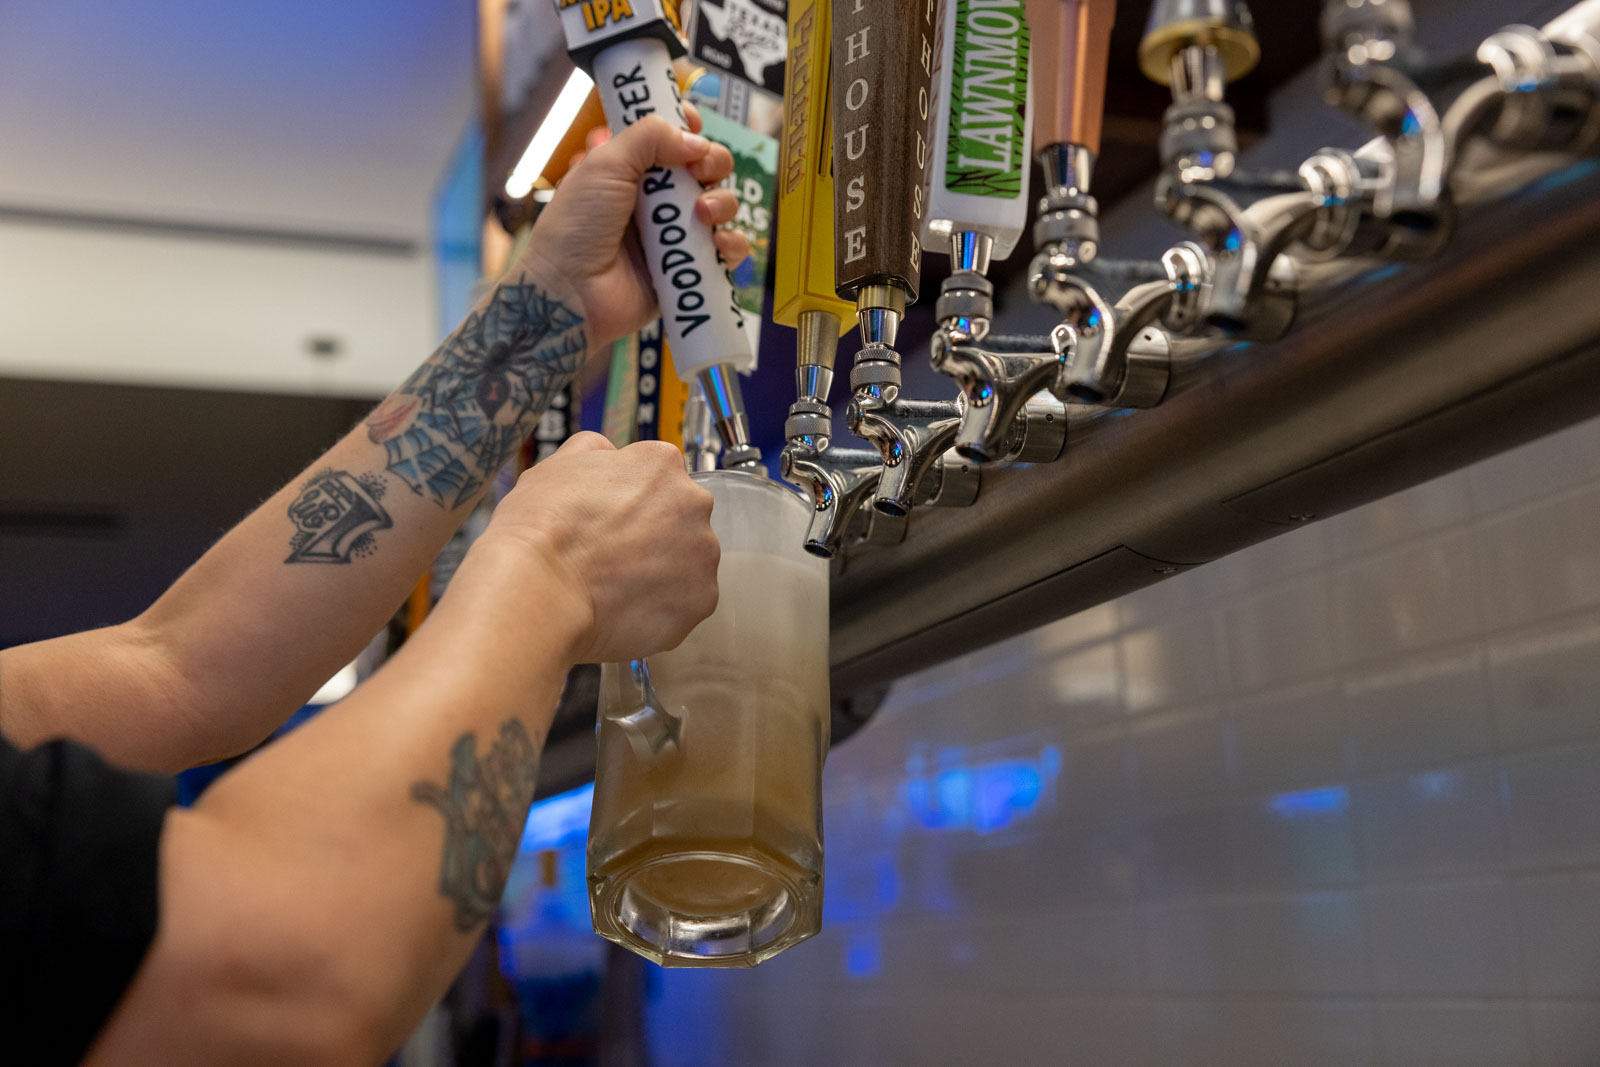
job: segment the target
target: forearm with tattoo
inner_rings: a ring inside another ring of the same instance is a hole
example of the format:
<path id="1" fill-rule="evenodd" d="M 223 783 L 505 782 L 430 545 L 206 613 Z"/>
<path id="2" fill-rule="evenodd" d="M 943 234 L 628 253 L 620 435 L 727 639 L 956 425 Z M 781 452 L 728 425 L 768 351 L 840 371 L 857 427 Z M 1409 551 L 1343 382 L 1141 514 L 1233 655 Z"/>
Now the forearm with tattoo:
<path id="1" fill-rule="evenodd" d="M 523 271 L 495 288 L 398 390 L 314 464 L 221 538 L 149 609 L 125 624 L 3 650 L 7 679 L 4 714 L 7 738 L 30 745 L 59 735 L 89 742 L 115 761 L 139 769 L 170 771 L 244 752 L 262 741 L 379 631 L 579 368 L 587 353 L 589 326 L 565 278 Z"/>
<path id="2" fill-rule="evenodd" d="M 587 350 L 583 316 L 542 286 L 524 282 L 502 285 L 365 421 L 367 439 L 385 449 L 384 468 L 418 495 L 449 511 L 470 503 L 519 448 L 553 398 L 576 374 Z M 387 483 L 381 473 L 326 470 L 312 476 L 288 511 L 294 529 L 286 562 L 347 563 L 376 551 L 375 534 L 395 524 L 381 503 Z"/>
<path id="3" fill-rule="evenodd" d="M 586 347 L 582 316 L 534 284 L 501 285 L 486 306 L 472 313 L 463 324 L 366 422 L 370 439 L 386 448 L 386 468 L 419 494 L 450 510 L 462 506 L 515 453 L 556 391 L 565 386 L 580 367 Z"/>

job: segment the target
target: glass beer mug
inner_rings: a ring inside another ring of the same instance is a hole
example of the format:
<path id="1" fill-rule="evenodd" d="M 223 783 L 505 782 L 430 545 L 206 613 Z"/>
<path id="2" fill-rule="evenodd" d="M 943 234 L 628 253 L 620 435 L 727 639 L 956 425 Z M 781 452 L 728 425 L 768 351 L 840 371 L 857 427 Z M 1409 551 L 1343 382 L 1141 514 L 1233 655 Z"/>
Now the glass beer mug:
<path id="1" fill-rule="evenodd" d="M 693 475 L 715 498 L 711 524 L 721 544 L 718 607 L 675 650 L 630 663 L 602 667 L 595 788 L 587 857 L 592 919 L 596 932 L 664 966 L 752 966 L 814 934 L 820 928 L 823 866 L 820 796 L 821 771 L 829 741 L 828 564 L 802 551 L 810 508 L 799 495 L 759 474 L 718 470 Z"/>

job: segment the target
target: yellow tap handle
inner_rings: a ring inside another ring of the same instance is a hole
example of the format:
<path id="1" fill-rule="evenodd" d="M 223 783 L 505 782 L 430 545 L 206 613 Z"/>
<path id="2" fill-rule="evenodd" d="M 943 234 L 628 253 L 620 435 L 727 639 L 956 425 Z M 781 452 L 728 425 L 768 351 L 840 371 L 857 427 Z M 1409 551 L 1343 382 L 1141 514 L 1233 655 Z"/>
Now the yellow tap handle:
<path id="1" fill-rule="evenodd" d="M 775 249 L 776 265 L 774 319 L 779 324 L 797 328 L 803 312 L 822 311 L 836 315 L 841 336 L 854 325 L 854 305 L 836 297 L 834 274 L 834 189 L 829 106 L 830 0 L 790 0 L 788 11 L 788 54 L 785 79 L 784 120 L 778 181 L 778 224 Z"/>

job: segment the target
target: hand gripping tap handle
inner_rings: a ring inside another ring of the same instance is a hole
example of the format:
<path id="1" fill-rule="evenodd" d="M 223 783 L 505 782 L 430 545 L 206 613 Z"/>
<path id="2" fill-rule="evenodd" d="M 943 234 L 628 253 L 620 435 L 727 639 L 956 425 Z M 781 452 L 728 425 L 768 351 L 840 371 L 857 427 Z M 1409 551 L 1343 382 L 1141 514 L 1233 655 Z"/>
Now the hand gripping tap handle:
<path id="1" fill-rule="evenodd" d="M 642 180 L 635 218 L 675 366 L 683 380 L 702 382 L 718 430 L 734 461 L 734 449 L 749 449 L 748 430 L 735 371 L 752 369 L 753 357 L 729 273 L 718 257 L 711 228 L 694 217 L 694 204 L 702 189 L 685 168 L 651 169 Z M 572 60 L 592 72 L 610 128 L 617 132 L 653 114 L 688 129 L 670 61 L 684 50 L 659 0 L 556 0 Z"/>

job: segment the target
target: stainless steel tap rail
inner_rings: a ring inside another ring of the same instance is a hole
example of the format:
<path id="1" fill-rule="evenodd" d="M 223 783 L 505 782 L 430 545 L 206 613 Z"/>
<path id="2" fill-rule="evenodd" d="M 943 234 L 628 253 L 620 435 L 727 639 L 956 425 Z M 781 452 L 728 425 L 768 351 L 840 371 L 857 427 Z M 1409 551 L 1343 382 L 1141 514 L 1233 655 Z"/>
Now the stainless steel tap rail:
<path id="1" fill-rule="evenodd" d="M 1074 328 L 1058 385 L 1076 399 L 1130 371 L 1085 345 L 1073 291 L 1099 297 L 1094 321 L 1150 340 L 1149 364 L 1165 364 L 1167 376 L 1154 407 L 1117 418 L 1101 407 L 1068 405 L 1068 447 L 1054 463 L 985 471 L 982 492 L 970 508 L 913 516 L 904 541 L 890 549 L 860 551 L 834 583 L 832 653 L 836 693 L 856 692 L 1133 590 L 1312 521 L 1396 491 L 1600 411 L 1600 162 L 1586 156 L 1595 139 L 1600 67 L 1600 1 L 1583 3 L 1539 31 L 1517 26 L 1488 38 L 1472 64 L 1428 61 L 1409 43 L 1409 17 L 1395 0 L 1337 1 L 1323 27 L 1333 51 L 1330 98 L 1370 118 L 1381 136 L 1352 153 L 1326 149 L 1307 160 L 1293 189 L 1279 175 L 1199 177 L 1168 169 L 1158 202 L 1196 235 L 1164 257 L 1166 281 L 1144 282 L 1110 302 L 1069 261 L 1034 287 Z M 1439 103 L 1424 107 L 1407 79 L 1431 85 Z M 1167 33 L 1176 69 L 1193 43 Z M 1229 17 L 1237 5 L 1189 3 L 1186 12 L 1212 8 Z M 1216 104 L 1221 74 L 1198 78 Z M 1407 103 L 1399 121 L 1387 122 L 1395 100 Z"/>

